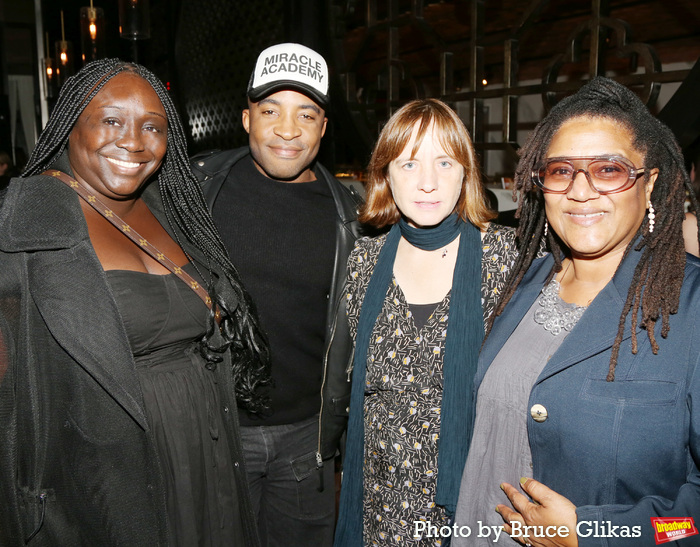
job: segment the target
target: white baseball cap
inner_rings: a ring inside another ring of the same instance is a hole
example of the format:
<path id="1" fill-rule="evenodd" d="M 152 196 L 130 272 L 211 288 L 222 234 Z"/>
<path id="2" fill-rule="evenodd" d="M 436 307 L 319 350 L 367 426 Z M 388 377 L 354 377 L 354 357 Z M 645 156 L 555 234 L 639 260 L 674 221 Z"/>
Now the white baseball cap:
<path id="1" fill-rule="evenodd" d="M 324 58 L 314 50 L 297 43 L 283 43 L 269 47 L 260 53 L 248 85 L 247 95 L 254 103 L 274 92 L 285 89 L 290 89 L 298 91 L 310 97 L 325 109 L 329 102 L 328 89 L 329 85 L 327 64 Z"/>

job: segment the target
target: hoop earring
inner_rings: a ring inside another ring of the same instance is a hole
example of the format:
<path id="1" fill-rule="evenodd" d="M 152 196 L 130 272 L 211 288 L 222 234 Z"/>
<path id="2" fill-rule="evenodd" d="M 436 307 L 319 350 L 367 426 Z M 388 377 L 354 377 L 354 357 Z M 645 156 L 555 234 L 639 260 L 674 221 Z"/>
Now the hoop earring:
<path id="1" fill-rule="evenodd" d="M 650 201 L 648 204 L 648 231 L 649 233 L 653 233 L 655 224 L 655 211 Z"/>
<path id="2" fill-rule="evenodd" d="M 547 219 L 545 219 L 544 230 L 544 236 L 546 237 L 548 234 L 548 223 Z"/>

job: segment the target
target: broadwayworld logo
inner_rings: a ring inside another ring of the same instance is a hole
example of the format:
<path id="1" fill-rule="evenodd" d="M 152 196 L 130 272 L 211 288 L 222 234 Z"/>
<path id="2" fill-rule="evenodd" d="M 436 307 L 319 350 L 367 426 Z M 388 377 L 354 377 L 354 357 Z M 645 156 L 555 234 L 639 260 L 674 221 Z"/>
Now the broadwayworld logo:
<path id="1" fill-rule="evenodd" d="M 693 517 L 679 518 L 672 518 L 652 517 L 651 521 L 654 528 L 655 536 L 655 540 L 657 545 L 685 538 L 699 533 L 695 526 Z"/>

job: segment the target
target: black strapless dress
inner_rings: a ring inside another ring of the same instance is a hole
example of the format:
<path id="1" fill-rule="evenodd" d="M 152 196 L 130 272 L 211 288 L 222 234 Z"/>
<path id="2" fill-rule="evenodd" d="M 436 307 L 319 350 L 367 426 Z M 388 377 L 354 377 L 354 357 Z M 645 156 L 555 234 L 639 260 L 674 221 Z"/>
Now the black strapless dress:
<path id="1" fill-rule="evenodd" d="M 196 342 L 205 333 L 208 310 L 200 298 L 183 282 L 173 274 L 157 275 L 125 270 L 111 270 L 106 273 L 122 317 L 134 356 L 148 419 L 160 457 L 167 497 L 167 506 L 171 545 L 187 547 L 198 546 L 230 546 L 243 544 L 233 465 L 215 375 L 205 367 L 205 361 L 196 351 Z M 189 263 L 184 269 L 199 281 L 196 269 Z"/>

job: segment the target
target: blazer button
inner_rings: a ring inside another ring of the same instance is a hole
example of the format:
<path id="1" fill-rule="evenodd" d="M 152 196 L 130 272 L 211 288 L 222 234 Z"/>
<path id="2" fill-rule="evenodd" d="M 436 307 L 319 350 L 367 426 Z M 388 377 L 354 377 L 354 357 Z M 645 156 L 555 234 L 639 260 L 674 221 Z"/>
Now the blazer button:
<path id="1" fill-rule="evenodd" d="M 534 404 L 531 408 L 530 412 L 533 419 L 537 422 L 543 422 L 547 419 L 548 415 L 547 410 L 543 405 L 539 404 Z"/>

